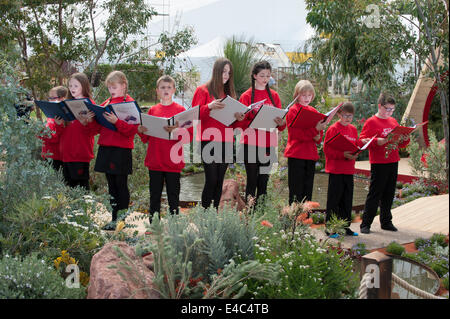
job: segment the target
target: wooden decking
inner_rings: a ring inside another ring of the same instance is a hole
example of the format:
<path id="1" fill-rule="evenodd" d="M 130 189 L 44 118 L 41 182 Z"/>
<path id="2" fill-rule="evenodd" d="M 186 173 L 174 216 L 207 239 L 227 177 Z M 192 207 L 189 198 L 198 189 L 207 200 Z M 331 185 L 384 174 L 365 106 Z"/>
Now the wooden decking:
<path id="1" fill-rule="evenodd" d="M 448 193 L 443 195 L 433 196 L 420 198 L 396 208 L 392 210 L 393 222 L 397 227 L 428 232 L 448 234 L 449 232 L 449 197 Z"/>

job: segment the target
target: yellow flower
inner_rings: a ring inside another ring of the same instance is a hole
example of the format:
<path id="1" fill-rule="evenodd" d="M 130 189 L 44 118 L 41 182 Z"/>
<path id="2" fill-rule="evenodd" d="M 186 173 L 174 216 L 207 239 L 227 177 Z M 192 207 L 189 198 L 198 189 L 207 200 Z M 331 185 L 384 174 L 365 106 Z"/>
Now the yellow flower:
<path id="1" fill-rule="evenodd" d="M 54 260 L 54 264 L 57 270 L 58 268 L 59 270 L 59 266 L 61 261 L 61 257 L 58 257 L 58 258 Z"/>
<path id="2" fill-rule="evenodd" d="M 79 276 L 80 282 L 81 284 L 86 287 L 89 283 L 90 278 L 88 274 L 85 272 L 81 271 L 80 274 L 80 278 Z"/>
<path id="3" fill-rule="evenodd" d="M 121 221 L 117 223 L 115 231 L 117 233 L 121 231 L 125 226 L 125 225 L 124 221 Z"/>

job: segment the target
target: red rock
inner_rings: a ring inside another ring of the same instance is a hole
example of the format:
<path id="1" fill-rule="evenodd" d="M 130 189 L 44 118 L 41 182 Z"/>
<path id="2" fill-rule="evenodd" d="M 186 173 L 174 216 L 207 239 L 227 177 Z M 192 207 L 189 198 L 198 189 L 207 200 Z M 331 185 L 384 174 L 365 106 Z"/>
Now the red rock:
<path id="1" fill-rule="evenodd" d="M 159 295 L 154 289 L 153 282 L 154 274 L 147 266 L 142 257 L 136 257 L 135 253 L 133 248 L 123 242 L 115 241 L 107 244 L 96 254 L 92 258 L 90 270 L 90 280 L 87 299 L 159 299 Z M 121 265 L 121 261 L 125 262 L 125 258 L 120 258 L 114 247 L 118 247 L 127 256 L 131 259 L 133 264 L 131 272 Z M 129 279 L 124 280 L 117 272 L 120 271 Z M 132 274 L 137 278 L 143 278 L 137 282 L 132 279 Z M 116 266 L 116 269 L 110 269 L 110 266 Z M 150 260 L 147 260 L 147 264 L 150 264 Z"/>
<path id="2" fill-rule="evenodd" d="M 226 205 L 230 207 L 236 208 L 237 211 L 242 211 L 245 207 L 245 202 L 241 197 L 239 191 L 239 186 L 238 182 L 232 179 L 226 179 L 223 184 L 222 193 L 219 205 L 219 208 L 222 209 Z"/>

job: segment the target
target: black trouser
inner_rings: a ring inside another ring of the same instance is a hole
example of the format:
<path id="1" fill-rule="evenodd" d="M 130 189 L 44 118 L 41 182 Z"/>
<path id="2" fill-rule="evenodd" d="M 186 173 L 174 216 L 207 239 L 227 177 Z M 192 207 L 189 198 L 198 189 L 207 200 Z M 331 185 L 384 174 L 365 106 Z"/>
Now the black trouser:
<path id="1" fill-rule="evenodd" d="M 79 186 L 86 189 L 88 191 L 90 190 L 89 179 L 89 162 L 63 162 L 63 176 L 65 181 L 68 186 L 73 187 Z"/>
<path id="2" fill-rule="evenodd" d="M 316 161 L 312 160 L 308 160 L 293 158 L 288 158 L 288 175 L 289 197 L 289 202 L 290 206 L 294 201 L 300 202 L 304 200 L 311 201 L 313 189 L 315 169 L 315 165 Z"/>
<path id="3" fill-rule="evenodd" d="M 228 164 L 233 162 L 233 144 L 225 142 L 217 142 L 201 141 L 201 155 L 205 176 L 205 184 L 202 193 L 202 207 L 206 208 L 210 207 L 212 202 L 216 209 L 219 207 L 224 179 L 228 166 Z M 217 149 L 219 153 L 215 153 Z"/>
<path id="4" fill-rule="evenodd" d="M 63 169 L 63 162 L 61 160 L 57 160 L 51 159 L 51 164 L 53 168 L 56 171 L 60 171 L 58 170 Z"/>
<path id="5" fill-rule="evenodd" d="M 130 195 L 127 182 L 128 178 L 128 174 L 122 175 L 111 174 L 105 173 L 108 184 L 109 193 L 111 197 L 110 201 L 112 208 L 112 221 L 117 221 L 117 211 L 128 208 L 130 199 Z"/>
<path id="6" fill-rule="evenodd" d="M 354 180 L 353 175 L 345 174 L 331 174 L 330 172 L 328 183 L 327 201 L 326 214 L 326 221 L 328 222 L 331 218 L 333 213 L 340 219 L 348 221 L 347 227 L 349 227 L 352 220 L 351 216 L 354 184 Z"/>
<path id="7" fill-rule="evenodd" d="M 155 211 L 160 213 L 161 205 L 161 198 L 163 187 L 165 181 L 166 188 L 167 198 L 169 206 L 169 210 L 171 214 L 179 214 L 179 205 L 180 183 L 180 173 L 172 172 L 157 171 L 149 170 L 150 184 L 149 182 L 150 198 L 150 223 Z"/>
<path id="8" fill-rule="evenodd" d="M 398 162 L 394 163 L 382 164 L 371 164 L 371 172 L 369 192 L 366 199 L 362 223 L 361 222 L 361 227 L 370 227 L 377 213 L 378 207 L 380 207 L 380 225 L 390 225 L 392 221 L 391 209 L 395 193 L 398 170 Z"/>

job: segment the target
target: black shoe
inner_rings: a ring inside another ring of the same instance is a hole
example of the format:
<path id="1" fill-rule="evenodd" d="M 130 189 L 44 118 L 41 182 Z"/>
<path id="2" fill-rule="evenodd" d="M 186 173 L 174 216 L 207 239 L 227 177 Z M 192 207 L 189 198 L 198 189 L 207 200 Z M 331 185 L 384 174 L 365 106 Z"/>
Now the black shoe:
<path id="1" fill-rule="evenodd" d="M 354 232 L 349 228 L 345 228 L 345 234 L 348 236 L 358 236 L 358 233 Z"/>
<path id="2" fill-rule="evenodd" d="M 381 226 L 381 229 L 390 231 L 394 231 L 394 232 L 398 230 L 391 222 L 390 224 L 384 225 Z"/>
<path id="3" fill-rule="evenodd" d="M 102 230 L 109 231 L 114 231 L 116 228 L 116 224 L 115 222 L 111 222 L 107 224 L 102 228 Z"/>
<path id="4" fill-rule="evenodd" d="M 360 228 L 360 232 L 365 234 L 369 234 L 370 232 L 370 227 L 368 226 L 363 226 Z"/>

